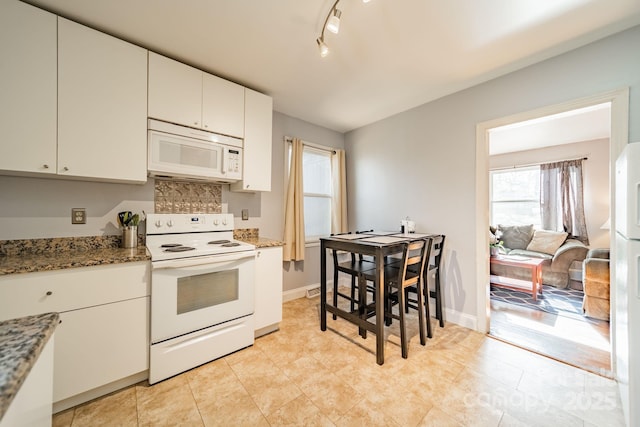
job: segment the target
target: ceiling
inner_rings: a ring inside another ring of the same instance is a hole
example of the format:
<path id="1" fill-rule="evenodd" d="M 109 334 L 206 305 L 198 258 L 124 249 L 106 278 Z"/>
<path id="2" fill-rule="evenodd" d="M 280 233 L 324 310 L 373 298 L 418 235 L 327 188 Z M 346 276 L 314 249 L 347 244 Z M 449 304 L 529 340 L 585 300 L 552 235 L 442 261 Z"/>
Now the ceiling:
<path id="1" fill-rule="evenodd" d="M 325 40 L 332 52 L 322 59 L 315 43 L 334 0 L 63 0 L 27 0 L 33 4 L 273 96 L 275 110 L 340 132 L 351 130 L 564 52 L 640 23 L 640 0 L 371 0 L 368 4 L 358 0 L 341 0 L 338 5 L 342 12 L 340 34 L 325 33 Z"/>
<path id="2" fill-rule="evenodd" d="M 610 138 L 611 128 L 611 103 L 605 103 L 525 121 L 491 129 L 490 134 L 489 154 L 494 155 L 585 141 Z"/>

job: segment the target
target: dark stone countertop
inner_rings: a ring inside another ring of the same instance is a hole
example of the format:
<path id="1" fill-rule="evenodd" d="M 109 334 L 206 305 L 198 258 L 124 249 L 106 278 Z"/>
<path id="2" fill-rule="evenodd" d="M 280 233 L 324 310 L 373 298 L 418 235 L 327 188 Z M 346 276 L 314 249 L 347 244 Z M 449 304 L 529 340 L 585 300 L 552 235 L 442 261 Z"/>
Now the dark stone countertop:
<path id="1" fill-rule="evenodd" d="M 57 270 L 63 269 L 141 261 L 147 261 L 151 259 L 144 245 L 136 248 L 127 249 L 118 247 L 104 248 L 96 248 L 75 250 L 71 249 L 56 251 L 48 253 L 25 253 L 21 254 L 0 256 L 0 275 Z"/>
<path id="2" fill-rule="evenodd" d="M 46 344 L 54 332 L 59 322 L 59 313 L 47 313 L 38 315 L 29 316 L 0 322 L 0 419 L 2 418 L 34 365 Z"/>

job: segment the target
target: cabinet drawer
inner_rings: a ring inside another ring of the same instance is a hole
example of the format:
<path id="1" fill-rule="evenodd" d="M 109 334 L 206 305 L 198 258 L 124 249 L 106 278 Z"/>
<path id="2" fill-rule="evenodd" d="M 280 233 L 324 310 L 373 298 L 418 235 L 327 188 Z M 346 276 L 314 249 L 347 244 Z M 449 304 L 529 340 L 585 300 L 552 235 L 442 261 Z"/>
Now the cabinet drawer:
<path id="1" fill-rule="evenodd" d="M 145 296 L 149 296 L 150 269 L 148 261 L 131 263 L 42 272 L 8 275 L 0 277 L 0 320 L 48 312 L 63 312 Z"/>

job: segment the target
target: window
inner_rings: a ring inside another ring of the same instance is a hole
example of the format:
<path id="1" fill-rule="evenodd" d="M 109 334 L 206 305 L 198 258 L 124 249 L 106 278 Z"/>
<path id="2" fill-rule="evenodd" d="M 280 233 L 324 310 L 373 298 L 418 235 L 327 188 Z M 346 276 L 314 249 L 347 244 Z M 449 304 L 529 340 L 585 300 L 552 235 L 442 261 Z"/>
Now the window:
<path id="1" fill-rule="evenodd" d="M 332 178 L 332 162 L 330 149 L 325 150 L 305 145 L 303 152 L 303 175 L 304 209 L 305 232 L 306 242 L 317 242 L 320 237 L 330 235 L 331 231 Z M 287 157 L 287 171 L 290 164 L 291 144 L 288 144 Z"/>
<path id="2" fill-rule="evenodd" d="M 490 172 L 490 188 L 491 198 L 490 205 L 491 209 L 490 216 L 491 225 L 505 224 L 512 225 L 520 225 L 533 224 L 535 228 L 541 229 L 540 202 L 540 174 L 539 167 L 535 166 L 493 171 Z"/>

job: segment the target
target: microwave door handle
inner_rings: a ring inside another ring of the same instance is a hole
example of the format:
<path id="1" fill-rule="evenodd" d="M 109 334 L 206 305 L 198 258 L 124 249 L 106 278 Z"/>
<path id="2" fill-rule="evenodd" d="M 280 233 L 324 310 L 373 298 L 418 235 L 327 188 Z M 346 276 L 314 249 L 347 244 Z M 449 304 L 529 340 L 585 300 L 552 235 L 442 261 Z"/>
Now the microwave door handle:
<path id="1" fill-rule="evenodd" d="M 226 166 L 225 162 L 226 154 L 226 150 L 223 146 L 222 150 L 221 163 L 221 170 L 222 174 L 226 174 Z"/>

